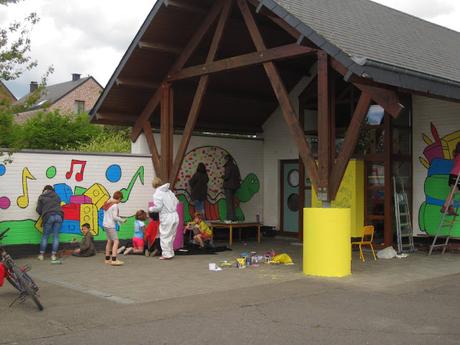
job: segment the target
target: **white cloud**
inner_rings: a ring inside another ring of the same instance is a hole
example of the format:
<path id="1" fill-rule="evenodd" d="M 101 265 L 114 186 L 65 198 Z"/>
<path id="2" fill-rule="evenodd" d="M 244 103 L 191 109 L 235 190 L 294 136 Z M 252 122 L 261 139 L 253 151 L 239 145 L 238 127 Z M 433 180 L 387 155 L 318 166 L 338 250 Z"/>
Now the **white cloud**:
<path id="1" fill-rule="evenodd" d="M 37 12 L 41 20 L 34 29 L 32 36 L 32 57 L 39 61 L 39 66 L 31 72 L 27 72 L 18 80 L 7 83 L 16 96 L 23 96 L 28 90 L 28 86 L 31 80 L 39 80 L 50 64 L 55 67 L 55 71 L 48 81 L 52 84 L 70 80 L 71 73 L 80 73 L 85 76 L 92 75 L 104 86 L 105 86 L 131 41 L 149 12 L 154 5 L 156 0 L 44 0 L 25 0 L 17 4 L 6 7 L 0 6 L 0 23 L 6 23 L 16 20 L 20 20 L 32 11 Z M 373 0 L 380 3 L 450 28 L 454 30 L 460 31 L 460 1 L 456 0 Z"/>

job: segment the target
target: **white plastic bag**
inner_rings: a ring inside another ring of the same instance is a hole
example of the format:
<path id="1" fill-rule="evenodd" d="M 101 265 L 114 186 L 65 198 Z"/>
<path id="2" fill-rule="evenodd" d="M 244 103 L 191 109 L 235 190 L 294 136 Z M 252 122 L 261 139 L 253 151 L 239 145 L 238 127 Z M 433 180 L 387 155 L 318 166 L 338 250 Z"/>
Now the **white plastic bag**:
<path id="1" fill-rule="evenodd" d="M 395 257 L 396 257 L 397 254 L 393 247 L 389 246 L 389 247 L 383 249 L 377 252 L 377 257 L 380 259 L 391 259 Z"/>

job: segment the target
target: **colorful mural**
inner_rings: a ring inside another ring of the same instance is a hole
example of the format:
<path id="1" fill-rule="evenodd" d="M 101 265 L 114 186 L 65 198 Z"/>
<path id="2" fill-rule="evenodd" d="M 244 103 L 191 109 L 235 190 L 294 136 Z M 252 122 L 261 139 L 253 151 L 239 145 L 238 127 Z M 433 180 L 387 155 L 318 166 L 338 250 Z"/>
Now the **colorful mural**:
<path id="1" fill-rule="evenodd" d="M 209 176 L 208 191 L 208 196 L 205 202 L 205 215 L 208 220 L 226 220 L 226 202 L 222 186 L 223 182 L 225 157 L 229 152 L 222 148 L 215 146 L 202 146 L 194 149 L 185 155 L 183 166 L 179 172 L 176 184 L 176 190 L 180 201 L 184 203 L 184 217 L 186 222 L 190 221 L 194 213 L 194 209 L 190 194 L 190 187 L 188 182 L 194 174 L 199 163 L 204 162 Z M 241 221 L 245 220 L 245 215 L 239 203 L 247 203 L 260 189 L 260 182 L 256 174 L 251 173 L 244 177 L 240 187 L 236 193 L 236 207 L 235 211 L 237 219 Z"/>
<path id="2" fill-rule="evenodd" d="M 121 162 L 113 164 L 117 157 L 107 157 L 90 156 L 86 159 L 73 159 L 70 155 L 47 154 L 40 154 L 30 155 L 23 159 L 23 154 L 17 153 L 11 165 L 0 164 L 0 230 L 8 227 L 12 229 L 3 244 L 38 244 L 43 229 L 42 220 L 35 211 L 37 199 L 44 185 L 51 184 L 61 199 L 64 218 L 59 238 L 64 242 L 73 240 L 77 236 L 81 235 L 81 224 L 89 223 L 96 240 L 105 240 L 105 234 L 102 230 L 103 212 L 101 208 L 115 190 L 120 190 L 123 195 L 121 208 L 122 216 L 130 218 L 120 229 L 120 238 L 128 238 L 132 236 L 133 222 L 133 216 L 138 208 L 146 208 L 153 191 L 151 186 L 142 191 L 139 195 L 140 187 L 144 185 L 146 172 L 143 163 L 150 163 L 149 159 L 122 157 L 117 158 Z M 153 170 L 150 168 L 148 179 L 153 178 Z M 137 191 L 136 199 L 132 200 L 133 189 Z M 17 200 L 14 205 L 11 200 Z M 22 165 L 26 162 L 27 166 Z"/>
<path id="3" fill-rule="evenodd" d="M 418 216 L 420 230 L 432 236 L 436 234 L 441 218 L 440 209 L 444 203 L 450 191 L 448 184 L 449 174 L 453 166 L 453 152 L 457 144 L 460 140 L 460 131 L 456 131 L 442 137 L 440 137 L 436 128 L 433 123 L 430 123 L 432 138 L 424 133 L 422 137 L 427 146 L 423 152 L 423 157 L 419 156 L 419 161 L 427 170 L 427 176 L 424 183 L 424 188 L 425 200 L 420 207 Z M 453 236 L 460 236 L 460 224 L 455 224 L 452 233 Z M 460 200 L 455 201 L 456 206 L 460 206 Z M 447 228 L 440 232 L 446 234 Z"/>

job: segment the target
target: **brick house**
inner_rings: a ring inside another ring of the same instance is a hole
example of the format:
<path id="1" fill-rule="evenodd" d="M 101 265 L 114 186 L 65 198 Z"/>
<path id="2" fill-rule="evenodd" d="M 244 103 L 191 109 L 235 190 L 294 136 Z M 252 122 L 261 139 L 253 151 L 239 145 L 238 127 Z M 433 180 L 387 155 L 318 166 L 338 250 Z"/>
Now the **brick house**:
<path id="1" fill-rule="evenodd" d="M 16 97 L 13 94 L 6 86 L 1 80 L 0 83 L 0 100 L 7 99 L 9 99 L 10 102 L 14 102 L 16 101 Z"/>
<path id="2" fill-rule="evenodd" d="M 16 121 L 21 123 L 33 116 L 40 110 L 45 108 L 49 111 L 58 110 L 63 114 L 88 112 L 94 105 L 104 88 L 91 76 L 83 78 L 78 74 L 72 74 L 72 80 L 67 82 L 47 86 L 43 91 L 41 96 L 34 106 L 27 111 L 16 114 Z M 19 100 L 18 102 L 22 102 L 33 92 L 38 88 L 38 82 L 30 82 L 30 93 Z"/>

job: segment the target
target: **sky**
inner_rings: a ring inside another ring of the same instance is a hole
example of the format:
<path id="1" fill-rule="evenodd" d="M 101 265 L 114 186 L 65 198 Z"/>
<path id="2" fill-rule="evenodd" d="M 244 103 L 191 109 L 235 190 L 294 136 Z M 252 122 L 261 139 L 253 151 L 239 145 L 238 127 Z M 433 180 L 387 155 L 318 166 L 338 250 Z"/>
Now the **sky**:
<path id="1" fill-rule="evenodd" d="M 84 77 L 90 75 L 94 77 L 101 85 L 105 86 L 144 20 L 156 1 L 149 0 L 24 0 L 18 4 L 7 6 L 0 6 L 0 26 L 4 27 L 7 23 L 24 18 L 29 12 L 36 12 L 41 19 L 31 32 L 32 47 L 31 54 L 33 58 L 38 61 L 38 66 L 31 71 L 24 73 L 22 77 L 14 81 L 5 83 L 17 97 L 22 97 L 28 92 L 30 81 L 40 81 L 42 76 L 52 64 L 54 72 L 48 79 L 48 84 L 54 84 L 71 80 L 71 73 L 79 73 Z M 377 2 L 460 32 L 460 0 L 375 0 Z"/>

